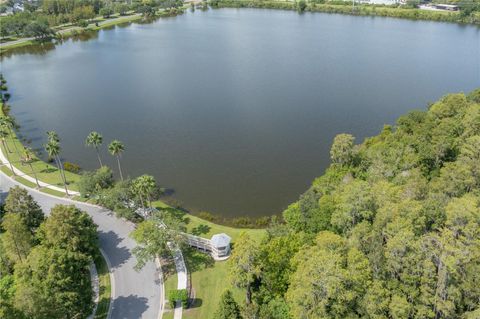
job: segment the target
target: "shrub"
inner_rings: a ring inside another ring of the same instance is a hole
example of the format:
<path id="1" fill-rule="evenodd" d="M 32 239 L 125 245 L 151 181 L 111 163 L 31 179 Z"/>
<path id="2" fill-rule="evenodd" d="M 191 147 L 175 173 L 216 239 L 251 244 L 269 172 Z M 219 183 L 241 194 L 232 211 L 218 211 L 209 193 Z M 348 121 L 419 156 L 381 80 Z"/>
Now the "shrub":
<path id="1" fill-rule="evenodd" d="M 186 289 L 181 289 L 177 290 L 173 290 L 169 291 L 168 295 L 168 299 L 170 304 L 173 309 L 175 306 L 176 301 L 181 301 L 182 303 L 182 307 L 187 308 L 188 304 L 188 293 Z"/>
<path id="2" fill-rule="evenodd" d="M 78 164 L 73 163 L 69 162 L 65 162 L 63 165 L 63 166 L 65 170 L 76 174 L 80 172 L 81 168 Z"/>
<path id="3" fill-rule="evenodd" d="M 110 188 L 114 185 L 113 173 L 110 168 L 104 166 L 97 170 L 89 172 L 85 172 L 80 179 L 78 183 L 79 190 L 83 198 L 84 197 L 89 197 L 96 194 L 100 193 L 102 190 Z"/>
<path id="4" fill-rule="evenodd" d="M 108 18 L 113 14 L 113 10 L 109 7 L 105 7 L 100 9 L 99 14 L 103 16 L 104 18 Z"/>
<path id="5" fill-rule="evenodd" d="M 203 211 L 199 213 L 198 216 L 203 219 L 208 221 L 213 222 L 217 220 L 219 218 L 211 213 L 204 211 Z"/>
<path id="6" fill-rule="evenodd" d="M 82 27 L 86 27 L 88 26 L 88 22 L 85 20 L 81 20 L 78 22 L 78 26 Z"/>

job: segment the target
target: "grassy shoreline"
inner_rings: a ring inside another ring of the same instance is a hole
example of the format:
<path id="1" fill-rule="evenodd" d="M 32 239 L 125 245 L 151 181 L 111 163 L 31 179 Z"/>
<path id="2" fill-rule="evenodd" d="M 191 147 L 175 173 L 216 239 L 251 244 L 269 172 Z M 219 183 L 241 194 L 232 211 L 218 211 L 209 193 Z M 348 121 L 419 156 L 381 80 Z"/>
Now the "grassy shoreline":
<path id="1" fill-rule="evenodd" d="M 121 16 L 112 16 L 111 18 L 107 19 L 100 17 L 95 18 L 88 26 L 84 27 L 80 27 L 73 25 L 66 25 L 61 28 L 57 30 L 56 39 L 64 39 L 81 34 L 82 33 L 90 31 L 98 31 L 102 29 L 110 27 L 121 24 L 130 23 L 141 19 L 144 17 L 140 14 L 130 13 L 129 15 Z M 23 47 L 36 44 L 40 44 L 44 42 L 36 40 L 26 40 L 22 42 L 16 42 L 16 41 L 21 39 L 10 41 L 15 43 L 4 42 L 0 44 L 0 53 L 4 53 L 12 49 Z"/>

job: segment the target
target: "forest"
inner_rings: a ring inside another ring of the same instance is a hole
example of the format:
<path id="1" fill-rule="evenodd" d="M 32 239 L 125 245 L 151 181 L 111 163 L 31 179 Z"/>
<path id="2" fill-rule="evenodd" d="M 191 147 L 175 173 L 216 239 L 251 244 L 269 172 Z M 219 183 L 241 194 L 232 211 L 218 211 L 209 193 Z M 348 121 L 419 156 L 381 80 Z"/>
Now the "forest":
<path id="1" fill-rule="evenodd" d="M 0 318 L 10 319 L 35 318 L 41 319 L 62 318 L 85 318 L 93 312 L 93 297 L 89 267 L 100 254 L 98 246 L 97 227 L 89 215 L 73 206 L 57 205 L 51 209 L 50 214 L 47 218 L 38 204 L 26 190 L 17 186 L 10 190 L 4 204 L 0 208 Z"/>
<path id="2" fill-rule="evenodd" d="M 216 318 L 270 318 L 278 319 L 296 318 L 423 318 L 480 319 L 480 88 L 468 94 L 451 94 L 430 105 L 426 111 L 417 110 L 400 117 L 394 125 L 386 125 L 377 136 L 371 137 L 357 145 L 351 134 L 341 134 L 335 137 L 330 153 L 332 163 L 322 176 L 315 179 L 311 187 L 283 212 L 284 222 L 276 221 L 268 228 L 268 236 L 259 244 L 244 234 L 235 242 L 229 266 L 232 283 L 245 291 L 245 301 L 238 305 L 229 291 L 225 291 L 216 313 Z"/>

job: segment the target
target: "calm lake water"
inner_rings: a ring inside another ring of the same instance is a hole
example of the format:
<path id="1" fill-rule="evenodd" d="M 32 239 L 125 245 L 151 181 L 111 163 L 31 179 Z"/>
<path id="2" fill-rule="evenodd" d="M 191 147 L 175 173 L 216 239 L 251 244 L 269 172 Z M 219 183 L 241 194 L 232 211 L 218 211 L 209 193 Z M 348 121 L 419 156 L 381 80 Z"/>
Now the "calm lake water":
<path id="1" fill-rule="evenodd" d="M 294 12 L 246 9 L 220 9 L 186 14 L 175 18 L 162 19 L 151 24 L 138 24 L 101 31 L 89 41 L 69 40 L 62 44 L 3 57 L 1 66 L 12 92 L 12 112 L 22 127 L 22 133 L 31 140 L 34 147 L 41 148 L 47 130 L 57 130 L 62 139 L 63 157 L 89 170 L 97 167 L 95 152 L 84 147 L 85 136 L 92 130 L 101 131 L 107 143 L 116 137 L 127 145 L 123 159 L 124 171 L 132 178 L 145 172 L 154 175 L 161 186 L 175 190 L 173 196 L 190 209 L 205 210 L 226 216 L 250 215 L 257 216 L 278 213 L 305 191 L 315 177 L 321 175 L 329 163 L 329 149 L 334 135 L 350 131 L 360 143 L 364 138 L 378 133 L 384 124 L 393 123 L 397 117 L 412 109 L 419 108 L 449 92 L 469 91 L 480 86 L 480 29 L 472 26 L 382 18 L 358 17 L 315 13 L 299 15 Z M 113 159 L 104 151 L 102 155 L 115 168 Z"/>

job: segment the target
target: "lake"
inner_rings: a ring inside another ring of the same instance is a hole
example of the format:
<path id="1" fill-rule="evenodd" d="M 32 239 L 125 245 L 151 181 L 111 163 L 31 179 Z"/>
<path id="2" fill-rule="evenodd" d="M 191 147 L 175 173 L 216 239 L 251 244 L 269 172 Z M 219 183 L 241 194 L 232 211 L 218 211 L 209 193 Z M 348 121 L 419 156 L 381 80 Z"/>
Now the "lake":
<path id="1" fill-rule="evenodd" d="M 147 173 L 155 176 L 161 186 L 173 190 L 173 195 L 184 207 L 198 211 L 204 210 L 228 217 L 244 215 L 259 216 L 279 213 L 307 189 L 314 178 L 322 174 L 329 163 L 329 149 L 334 135 L 343 132 L 355 134 L 358 143 L 368 136 L 377 134 L 385 124 L 393 124 L 397 117 L 413 109 L 420 109 L 449 92 L 466 92 L 480 86 L 480 29 L 476 27 L 432 22 L 313 13 L 302 14 L 286 11 L 248 9 L 220 9 L 192 12 L 173 18 L 161 19 L 151 24 L 138 24 L 101 31 L 90 39 L 67 40 L 63 44 L 33 48 L 5 56 L 0 64 L 12 93 L 12 112 L 22 127 L 21 131 L 37 149 L 45 142 L 45 130 L 57 130 L 62 140 L 62 157 L 87 169 L 97 168 L 96 152 L 84 146 L 85 137 L 92 129 L 103 133 L 106 144 L 116 137 L 127 145 L 122 161 L 125 173 L 132 177 Z M 115 161 L 103 147 L 102 157 L 116 171 Z"/>

